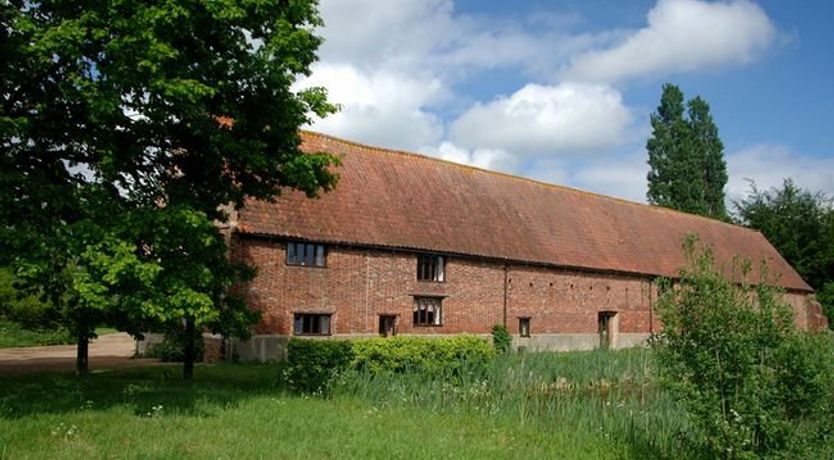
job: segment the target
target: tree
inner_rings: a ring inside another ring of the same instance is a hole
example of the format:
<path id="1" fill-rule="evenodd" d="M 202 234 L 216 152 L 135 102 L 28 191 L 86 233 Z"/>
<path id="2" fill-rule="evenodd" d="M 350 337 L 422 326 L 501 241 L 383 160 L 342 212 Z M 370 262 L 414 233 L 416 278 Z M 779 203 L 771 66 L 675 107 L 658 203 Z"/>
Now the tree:
<path id="1" fill-rule="evenodd" d="M 281 187 L 292 187 L 312 196 L 335 185 L 338 159 L 326 153 L 302 154 L 297 129 L 309 121 L 311 114 L 323 116 L 334 111 L 322 88 L 293 90 L 297 77 L 308 74 L 321 40 L 312 30 L 321 24 L 314 0 L 246 0 L 235 2 L 97 2 L 83 5 L 67 0 L 44 2 L 9 1 L 0 6 L 0 177 L 0 244 L 32 286 L 48 284 L 54 300 L 70 301 L 77 323 L 88 323 L 96 311 L 117 317 L 127 326 L 140 324 L 173 325 L 190 330 L 245 330 L 226 321 L 252 321 L 245 306 L 227 288 L 252 272 L 227 260 L 225 244 L 214 223 L 227 220 L 226 205 L 241 207 L 247 197 L 269 200 L 277 198 Z M 183 368 L 189 378 L 194 356 Z"/>
<path id="2" fill-rule="evenodd" d="M 701 179 L 703 199 L 705 211 L 704 215 L 719 219 L 728 219 L 725 201 L 724 189 L 728 180 L 726 163 L 723 157 L 723 144 L 718 134 L 718 130 L 711 116 L 708 102 L 697 96 L 688 102 L 689 126 L 692 138 L 692 148 L 702 163 L 702 175 Z"/>
<path id="3" fill-rule="evenodd" d="M 683 94 L 677 86 L 665 83 L 657 112 L 651 115 L 652 135 L 647 142 L 648 161 L 649 165 L 647 198 L 652 204 L 719 219 L 727 219 L 723 189 L 727 182 L 726 165 L 723 158 L 723 146 L 718 135 L 718 131 L 709 112 L 709 105 L 699 96 L 685 104 Z"/>
<path id="4" fill-rule="evenodd" d="M 818 298 L 823 305 L 829 320 L 829 326 L 834 327 L 831 320 L 834 316 L 834 268 L 834 204 L 831 198 L 820 192 L 813 193 L 798 187 L 789 179 L 785 179 L 781 188 L 762 192 L 753 183 L 747 197 L 734 203 L 740 224 L 759 230 L 810 285 L 819 291 Z"/>
<path id="5" fill-rule="evenodd" d="M 662 381 L 687 414 L 693 429 L 690 439 L 706 458 L 806 457 L 808 448 L 830 436 L 829 420 L 834 412 L 830 391 L 834 383 L 834 364 L 828 355 L 827 336 L 805 334 L 795 329 L 792 310 L 764 273 L 762 279 L 748 279 L 749 262 L 726 267 L 717 267 L 710 248 L 699 247 L 693 238 L 684 243 L 688 262 L 673 287 L 668 279 L 656 304 L 664 329 L 654 344 Z"/>

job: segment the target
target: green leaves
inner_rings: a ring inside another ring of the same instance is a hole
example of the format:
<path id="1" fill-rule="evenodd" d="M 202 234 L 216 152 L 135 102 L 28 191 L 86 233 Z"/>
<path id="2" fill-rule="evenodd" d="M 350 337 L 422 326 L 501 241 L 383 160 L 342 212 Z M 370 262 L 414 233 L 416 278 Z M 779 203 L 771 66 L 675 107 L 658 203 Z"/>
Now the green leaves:
<path id="1" fill-rule="evenodd" d="M 723 145 L 718 135 L 718 131 L 709 112 L 709 106 L 702 98 L 696 97 L 684 105 L 684 95 L 676 85 L 666 84 L 656 113 L 650 115 L 653 133 L 646 146 L 649 158 L 648 188 L 647 197 L 650 203 L 722 220 L 728 219 L 724 202 L 724 188 L 728 180 L 723 153 Z"/>
<path id="2" fill-rule="evenodd" d="M 710 249 L 697 247 L 695 240 L 689 240 L 685 246 L 689 263 L 682 271 L 675 287 L 663 290 L 656 304 L 664 330 L 655 344 L 661 374 L 665 384 L 682 404 L 691 418 L 696 430 L 692 441 L 712 458 L 803 457 L 802 450 L 821 440 L 830 428 L 826 422 L 834 413 L 831 397 L 834 386 L 832 363 L 822 337 L 814 338 L 795 330 L 792 310 L 782 297 L 782 292 L 770 286 L 767 279 L 747 281 L 748 270 L 738 266 L 728 267 L 737 277 L 731 280 L 717 267 Z"/>

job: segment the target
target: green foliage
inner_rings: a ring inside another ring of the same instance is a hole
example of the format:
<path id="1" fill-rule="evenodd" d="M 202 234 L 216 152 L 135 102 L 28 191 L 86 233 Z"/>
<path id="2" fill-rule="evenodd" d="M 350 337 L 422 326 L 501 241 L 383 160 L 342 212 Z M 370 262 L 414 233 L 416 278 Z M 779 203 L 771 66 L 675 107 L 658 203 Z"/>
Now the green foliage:
<path id="1" fill-rule="evenodd" d="M 251 278 L 253 270 L 228 262 L 222 236 L 215 224 L 227 221 L 229 206 L 239 209 L 247 198 L 272 200 L 287 186 L 313 196 L 336 185 L 338 158 L 326 153 L 302 154 L 297 130 L 314 115 L 323 116 L 336 110 L 322 88 L 295 89 L 296 79 L 309 73 L 321 40 L 313 31 L 322 24 L 314 0 L 246 0 L 235 2 L 94 2 L 81 8 L 71 0 L 44 2 L 4 2 L 0 7 L 3 39 L 0 44 L 0 93 L 7 99 L 0 107 L 0 242 L 0 264 L 11 263 L 19 280 L 48 299 L 57 319 L 83 342 L 94 336 L 93 326 L 105 320 L 127 331 L 158 330 L 187 322 L 188 327 L 244 336 L 255 317 L 240 298 L 229 293 L 230 285 Z"/>
<path id="2" fill-rule="evenodd" d="M 288 365 L 285 374 L 289 387 L 295 391 L 327 393 L 331 387 L 335 377 L 348 370 L 373 373 L 393 372 L 397 373 L 414 372 L 426 375 L 443 375 L 447 377 L 455 377 L 466 371 L 484 368 L 494 355 L 494 351 L 485 340 L 471 336 L 462 335 L 435 339 L 401 336 L 389 338 L 360 339 L 351 341 L 302 339 L 291 338 L 288 348 Z"/>
<path id="3" fill-rule="evenodd" d="M 699 96 L 685 103 L 683 94 L 677 86 L 665 83 L 657 112 L 651 115 L 652 136 L 647 142 L 649 168 L 647 197 L 650 203 L 683 211 L 723 220 L 728 218 L 724 202 L 724 188 L 728 180 L 723 153 L 724 148 L 718 134 L 718 130 L 709 111 L 709 104 Z"/>
<path id="4" fill-rule="evenodd" d="M 512 343 L 512 338 L 505 325 L 497 324 L 492 327 L 492 344 L 498 353 L 506 353 L 511 349 Z"/>
<path id="5" fill-rule="evenodd" d="M 30 328 L 18 323 L 4 319 L 0 316 L 0 348 L 13 347 L 23 347 L 38 346 L 72 344 L 75 338 L 64 329 L 54 329 Z"/>
<path id="6" fill-rule="evenodd" d="M 149 347 L 142 357 L 159 359 L 164 362 L 183 362 L 185 358 L 185 348 L 186 344 L 189 339 L 184 327 L 169 327 L 166 331 L 162 341 Z M 198 332 L 193 335 L 190 339 L 195 345 L 195 359 L 199 361 L 201 359 L 204 345 L 202 334 Z"/>
<path id="7" fill-rule="evenodd" d="M 327 393 L 335 377 L 349 368 L 350 364 L 354 358 L 353 344 L 349 341 L 333 340 L 316 340 L 292 338 L 289 342 L 288 347 L 287 366 L 283 374 L 289 389 L 299 392 L 320 394 Z"/>
<path id="8" fill-rule="evenodd" d="M 818 301 L 821 303 L 824 313 L 828 319 L 830 329 L 834 330 L 834 281 L 829 281 L 823 285 L 823 287 L 818 291 L 817 296 Z"/>
<path id="9" fill-rule="evenodd" d="M 747 282 L 745 269 L 731 266 L 737 279 L 730 280 L 715 266 L 711 249 L 698 250 L 694 240 L 688 240 L 685 246 L 689 263 L 681 272 L 679 281 L 675 287 L 663 291 L 657 305 L 664 331 L 655 345 L 661 374 L 667 387 L 681 403 L 692 423 L 695 432 L 688 439 L 712 457 L 741 458 L 788 455 L 804 457 L 809 447 L 831 435 L 827 421 L 834 414 L 832 404 L 834 385 L 830 350 L 819 347 L 826 338 L 815 339 L 795 330 L 792 311 L 782 299 L 780 290 L 770 286 L 766 277 L 753 286 Z"/>
<path id="10" fill-rule="evenodd" d="M 818 289 L 818 298 L 829 319 L 829 327 L 834 328 L 834 287 L 826 287 L 834 282 L 834 204 L 831 198 L 820 192 L 813 193 L 798 187 L 790 179 L 786 179 L 781 188 L 761 192 L 753 183 L 747 197 L 734 203 L 739 223 L 758 230 L 770 241 L 779 252 L 813 288 Z"/>
<path id="11" fill-rule="evenodd" d="M 27 329 L 46 329 L 56 327 L 53 317 L 54 313 L 49 304 L 41 301 L 37 295 L 22 292 L 15 287 L 16 278 L 11 270 L 7 268 L 0 268 L 0 318 L 5 318 Z"/>
<path id="12" fill-rule="evenodd" d="M 366 370 L 372 373 L 385 372 L 415 372 L 427 375 L 458 375 L 465 369 L 471 369 L 485 366 L 494 357 L 494 351 L 485 340 L 474 336 L 457 335 L 452 337 L 428 338 L 401 336 L 390 338 L 382 338 L 364 339 L 353 342 L 354 358 L 351 366 L 360 371 Z"/>

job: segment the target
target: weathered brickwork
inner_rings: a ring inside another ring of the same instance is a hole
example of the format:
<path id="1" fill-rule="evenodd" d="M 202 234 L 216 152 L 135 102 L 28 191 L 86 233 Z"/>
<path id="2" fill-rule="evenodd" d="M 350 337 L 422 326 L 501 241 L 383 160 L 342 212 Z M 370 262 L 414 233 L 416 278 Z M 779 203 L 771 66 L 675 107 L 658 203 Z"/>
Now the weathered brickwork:
<path id="1" fill-rule="evenodd" d="M 417 281 L 417 254 L 399 251 L 328 246 L 325 268 L 286 265 L 286 243 L 276 239 L 237 236 L 234 243 L 236 257 L 256 265 L 259 270 L 257 278 L 242 288 L 250 305 L 264 313 L 255 334 L 272 335 L 292 335 L 294 313 L 326 313 L 331 315 L 331 333 L 338 336 L 371 335 L 378 333 L 379 315 L 396 315 L 398 334 L 444 334 L 465 333 L 488 334 L 492 326 L 504 322 L 506 300 L 506 322 L 512 334 L 519 335 L 519 317 L 530 318 L 531 335 L 584 335 L 584 341 L 575 347 L 592 347 L 599 329 L 599 312 L 615 312 L 617 320 L 613 334 L 644 336 L 660 328 L 652 309 L 658 290 L 648 277 L 575 271 L 464 257 L 447 257 L 445 282 Z M 412 317 L 414 296 L 442 296 L 442 326 L 414 326 Z M 824 327 L 824 318 L 802 293 L 785 296 L 794 309 L 798 327 L 809 329 Z M 622 341 L 624 346 L 633 342 Z"/>

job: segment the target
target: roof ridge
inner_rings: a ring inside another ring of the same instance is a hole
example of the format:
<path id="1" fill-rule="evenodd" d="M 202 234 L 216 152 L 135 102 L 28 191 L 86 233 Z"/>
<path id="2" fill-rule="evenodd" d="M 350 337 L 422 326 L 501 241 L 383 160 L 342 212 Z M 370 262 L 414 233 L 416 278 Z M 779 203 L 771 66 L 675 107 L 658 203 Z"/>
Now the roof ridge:
<path id="1" fill-rule="evenodd" d="M 426 161 L 441 163 L 465 169 L 522 181 L 541 186 L 559 189 L 575 193 L 582 194 L 652 210 L 654 212 L 663 212 L 683 215 L 755 233 L 760 233 L 758 230 L 696 214 L 689 213 L 665 207 L 651 205 L 590 191 L 580 189 L 560 184 L 556 184 L 540 180 L 460 163 L 415 152 L 371 145 L 323 133 L 301 129 L 301 134 L 317 137 L 325 138 L 345 144 L 381 153 L 394 154 L 412 157 Z"/>

